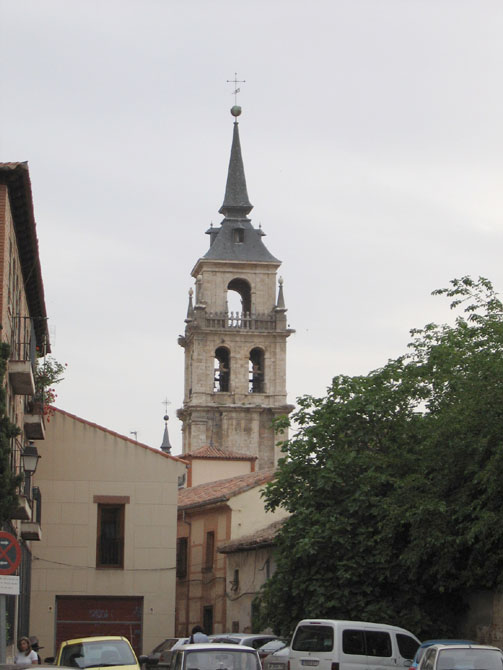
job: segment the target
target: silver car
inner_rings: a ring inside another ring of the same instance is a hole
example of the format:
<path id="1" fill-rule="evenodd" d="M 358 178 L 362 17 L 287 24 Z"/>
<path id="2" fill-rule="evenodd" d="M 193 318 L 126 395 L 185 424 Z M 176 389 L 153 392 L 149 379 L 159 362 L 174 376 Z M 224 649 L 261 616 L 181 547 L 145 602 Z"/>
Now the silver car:
<path id="1" fill-rule="evenodd" d="M 418 670 L 503 670 L 503 653 L 499 648 L 491 646 L 471 644 L 448 645 L 436 644 L 427 648 L 418 666 Z"/>
<path id="2" fill-rule="evenodd" d="M 241 645 L 215 643 L 186 644 L 174 650 L 172 657 L 171 670 L 261 670 L 260 660 L 257 651 L 252 648 Z"/>

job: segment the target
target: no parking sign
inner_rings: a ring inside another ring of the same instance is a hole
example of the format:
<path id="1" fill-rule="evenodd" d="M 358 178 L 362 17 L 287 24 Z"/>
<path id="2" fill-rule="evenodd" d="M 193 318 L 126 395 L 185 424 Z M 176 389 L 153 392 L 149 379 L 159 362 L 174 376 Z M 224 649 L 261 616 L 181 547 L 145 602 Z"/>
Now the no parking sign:
<path id="1" fill-rule="evenodd" d="M 21 560 L 21 547 L 16 537 L 8 532 L 0 531 L 0 575 L 12 575 L 17 569 Z"/>

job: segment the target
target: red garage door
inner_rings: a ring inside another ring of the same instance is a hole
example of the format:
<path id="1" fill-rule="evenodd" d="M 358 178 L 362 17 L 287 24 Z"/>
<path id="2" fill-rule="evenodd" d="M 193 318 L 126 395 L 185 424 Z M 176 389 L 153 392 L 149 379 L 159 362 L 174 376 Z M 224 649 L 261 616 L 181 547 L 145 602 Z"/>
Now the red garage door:
<path id="1" fill-rule="evenodd" d="M 56 651 L 63 640 L 100 635 L 121 635 L 127 637 L 131 643 L 137 655 L 141 653 L 142 647 L 143 597 L 73 596 L 56 596 Z"/>

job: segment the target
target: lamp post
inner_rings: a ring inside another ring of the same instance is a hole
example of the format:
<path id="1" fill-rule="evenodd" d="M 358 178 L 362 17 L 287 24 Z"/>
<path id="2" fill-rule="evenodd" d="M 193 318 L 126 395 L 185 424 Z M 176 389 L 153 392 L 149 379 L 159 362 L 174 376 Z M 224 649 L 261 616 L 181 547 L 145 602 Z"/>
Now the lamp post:
<path id="1" fill-rule="evenodd" d="M 29 442 L 24 448 L 21 455 L 25 477 L 25 494 L 30 501 L 31 499 L 31 479 L 37 468 L 38 462 L 41 457 L 38 453 L 37 449 L 33 442 Z"/>
<path id="2" fill-rule="evenodd" d="M 29 442 L 24 448 L 22 454 L 23 468 L 25 473 L 30 476 L 34 474 L 37 468 L 38 461 L 41 457 L 38 453 L 37 449 L 33 442 Z"/>

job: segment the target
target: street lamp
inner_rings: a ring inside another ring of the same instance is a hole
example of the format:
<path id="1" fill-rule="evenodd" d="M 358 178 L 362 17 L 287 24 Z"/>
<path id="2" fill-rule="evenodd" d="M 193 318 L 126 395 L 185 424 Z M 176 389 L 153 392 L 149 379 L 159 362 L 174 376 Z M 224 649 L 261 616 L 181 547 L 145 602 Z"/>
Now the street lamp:
<path id="1" fill-rule="evenodd" d="M 24 447 L 22 454 L 23 466 L 24 472 L 28 475 L 33 475 L 37 469 L 38 461 L 41 457 L 38 453 L 37 449 L 31 441 L 29 444 Z"/>

